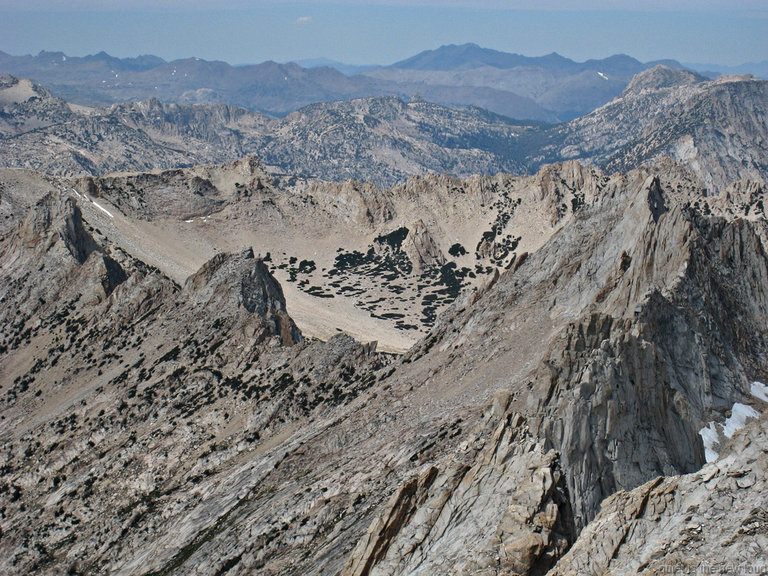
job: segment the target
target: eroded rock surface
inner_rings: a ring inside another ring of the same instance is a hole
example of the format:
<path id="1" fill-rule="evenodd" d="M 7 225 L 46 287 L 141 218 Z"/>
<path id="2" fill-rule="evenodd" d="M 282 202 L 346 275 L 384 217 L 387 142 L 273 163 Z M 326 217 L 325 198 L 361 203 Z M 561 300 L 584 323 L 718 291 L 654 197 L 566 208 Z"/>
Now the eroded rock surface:
<path id="1" fill-rule="evenodd" d="M 766 507 L 766 464 L 765 453 L 768 446 L 768 419 L 764 416 L 736 435 L 730 443 L 728 453 L 715 463 L 708 464 L 699 471 L 688 475 L 654 479 L 629 492 L 621 491 L 606 499 L 598 516 L 585 528 L 576 544 L 550 574 L 556 576 L 591 574 L 623 574 L 637 572 L 656 574 L 710 570 L 715 573 L 760 572 L 766 569 L 765 550 L 768 545 Z"/>
<path id="2" fill-rule="evenodd" d="M 112 192 L 80 198 L 56 180 L 38 181 L 34 201 L 12 198 L 16 185 L 0 197 L 14 221 L 0 243 L 2 333 L 0 434 L 3 507 L 0 517 L 0 567 L 10 574 L 161 574 L 542 574 L 550 570 L 587 569 L 580 551 L 596 545 L 595 526 L 615 526 L 606 551 L 594 555 L 596 573 L 612 565 L 640 569 L 631 556 L 656 567 L 667 509 L 674 534 L 688 497 L 670 487 L 696 482 L 722 465 L 722 502 L 732 482 L 759 485 L 759 468 L 731 477 L 731 453 L 720 445 L 721 460 L 706 466 L 700 430 L 711 422 L 723 422 L 737 402 L 758 412 L 765 406 L 752 392 L 752 382 L 768 377 L 768 267 L 757 206 L 763 188 L 740 184 L 718 199 L 696 197 L 696 180 L 677 168 L 612 175 L 570 164 L 548 168 L 531 180 L 475 179 L 465 184 L 442 176 L 412 182 L 368 205 L 396 215 L 405 197 L 443 198 L 423 225 L 437 231 L 439 218 L 475 201 L 500 198 L 495 243 L 514 231 L 518 201 L 555 230 L 538 237 L 472 293 L 459 294 L 430 332 L 406 353 L 395 358 L 340 333 L 324 342 L 301 337 L 287 313 L 289 303 L 256 248 L 212 256 L 181 284 L 136 257 L 121 224 L 122 210 L 110 216 Z M 368 228 L 373 256 L 390 256 L 405 268 L 404 251 L 429 246 L 423 235 L 408 248 L 408 235 L 390 223 L 385 231 Z M 258 168 L 240 165 L 241 196 L 249 192 L 286 221 L 295 214 L 268 182 L 256 195 Z M 336 206 L 329 217 L 355 216 L 367 192 L 349 188 L 349 210 Z M 761 518 L 740 506 L 732 521 L 759 529 Z M 737 538 L 724 557 L 740 561 L 753 544 Z M 753 196 L 749 219 L 731 200 Z M 752 459 L 764 441 L 755 435 L 753 448 L 740 450 Z M 701 549 L 680 544 L 680 559 Z M 25 205 L 31 210 L 17 215 L 11 208 Z"/>

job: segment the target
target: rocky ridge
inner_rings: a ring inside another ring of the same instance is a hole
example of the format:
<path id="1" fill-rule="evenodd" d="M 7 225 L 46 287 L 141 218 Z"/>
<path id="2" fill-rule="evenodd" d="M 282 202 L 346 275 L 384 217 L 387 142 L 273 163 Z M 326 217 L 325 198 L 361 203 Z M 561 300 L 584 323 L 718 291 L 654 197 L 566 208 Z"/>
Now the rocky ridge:
<path id="1" fill-rule="evenodd" d="M 575 163 L 552 166 L 533 177 L 515 178 L 510 176 L 476 177 L 463 181 L 444 176 L 413 178 L 388 190 L 352 181 L 340 184 L 320 183 L 285 188 L 268 174 L 256 158 L 251 157 L 226 165 L 76 179 L 49 178 L 50 185 L 79 201 L 96 229 L 117 239 L 129 254 L 158 268 L 179 283 L 220 251 L 239 252 L 254 245 L 287 291 L 289 310 L 307 333 L 327 339 L 339 329 L 350 331 L 360 340 L 378 340 L 383 349 L 402 352 L 431 327 L 441 310 L 452 304 L 463 290 L 483 286 L 495 271 L 513 267 L 522 258 L 539 247 L 585 205 L 597 198 L 608 176 Z M 24 172 L 8 170 L 2 176 L 11 197 L 22 195 L 29 184 Z M 317 306 L 334 311 L 327 318 L 318 318 Z"/>
<path id="2" fill-rule="evenodd" d="M 573 158 L 602 166 L 606 169 L 622 171 L 669 157 L 684 165 L 698 177 L 711 194 L 715 194 L 735 180 L 747 179 L 766 182 L 764 154 L 768 121 L 764 116 L 767 84 L 749 77 L 725 77 L 717 81 L 706 81 L 699 75 L 660 66 L 638 74 L 620 97 L 589 114 L 546 132 L 551 141 L 542 145 L 540 150 L 534 152 L 529 168 L 552 161 Z"/>
<path id="3" fill-rule="evenodd" d="M 255 245 L 287 292 L 290 312 L 308 334 L 326 339 L 341 329 L 364 341 L 377 340 L 385 350 L 403 352 L 433 325 L 439 313 L 454 302 L 464 290 L 481 288 L 497 271 L 514 268 L 603 193 L 611 177 L 598 170 L 572 162 L 549 166 L 533 177 L 473 177 L 464 181 L 444 176 L 413 178 L 388 190 L 353 181 L 342 183 L 287 183 L 270 175 L 255 157 L 249 157 L 231 164 L 77 179 L 43 178 L 24 171 L 6 170 L 1 179 L 17 209 L 28 209 L 30 202 L 20 204 L 25 188 L 53 186 L 79 200 L 97 229 L 120 238 L 120 244 L 135 257 L 157 267 L 180 284 L 218 251 L 239 252 Z M 738 180 L 718 196 L 703 195 L 700 180 L 678 164 L 663 162 L 659 167 L 677 187 L 679 197 L 704 213 L 750 219 L 765 246 L 768 241 L 762 183 Z M 318 305 L 327 312 L 318 315 Z"/>
<path id="4" fill-rule="evenodd" d="M 359 574 L 435 573 L 540 574 L 550 570 L 581 569 L 595 530 L 619 517 L 599 517 L 601 501 L 607 514 L 630 492 L 659 475 L 694 473 L 705 464 L 700 430 L 710 421 L 723 422 L 736 401 L 763 410 L 749 385 L 767 375 L 768 265 L 754 208 L 746 219 L 732 200 L 762 190 L 743 185 L 703 205 L 696 178 L 682 179 L 678 170 L 640 170 L 607 176 L 570 162 L 521 181 L 545 204 L 558 189 L 582 200 L 553 233 L 474 293 L 459 297 L 429 333 L 401 358 L 387 358 L 341 334 L 325 343 L 302 340 L 284 313 L 287 303 L 263 264 L 249 251 L 214 257 L 182 286 L 133 256 L 118 219 L 154 214 L 144 206 L 110 220 L 94 203 L 113 209 L 108 192 L 83 200 L 51 180 L 46 193 L 0 242 L 5 354 L 0 362 L 5 406 L 1 413 L 3 491 L 8 500 L 2 513 L 2 557 L 6 571 L 134 574 L 229 573 L 336 573 Z M 647 532 L 635 529 L 610 556 L 623 564 Z M 30 288 L 62 269 L 69 289 L 40 294 Z M 422 232 L 408 251 L 439 259 Z M 721 449 L 725 475 L 715 473 L 724 490 L 732 481 L 730 453 Z M 735 550 L 749 550 L 750 531 L 729 534 Z M 367 200 L 372 219 L 390 214 L 389 204 Z M 107 255 L 123 273 L 104 286 Z M 692 487 L 714 469 L 705 467 L 697 478 L 666 481 Z M 744 462 L 765 447 L 759 433 Z M 397 234 L 379 250 L 395 252 Z M 435 178 L 435 195 L 451 179 Z M 362 213 L 352 206 L 336 215 Z"/>

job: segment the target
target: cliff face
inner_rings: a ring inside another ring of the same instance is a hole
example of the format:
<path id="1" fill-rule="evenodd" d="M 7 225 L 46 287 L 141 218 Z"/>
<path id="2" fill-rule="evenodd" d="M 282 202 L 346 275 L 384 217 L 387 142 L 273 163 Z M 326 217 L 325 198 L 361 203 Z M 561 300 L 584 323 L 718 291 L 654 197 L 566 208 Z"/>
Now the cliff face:
<path id="1" fill-rule="evenodd" d="M 589 308 L 589 315 L 569 325 L 552 346 L 535 378 L 546 401 L 537 400 L 536 409 L 544 411 L 539 430 L 561 454 L 565 466 L 573 465 L 578 472 L 570 477 L 569 491 L 585 506 L 575 506 L 575 515 L 582 524 L 598 511 L 601 500 L 618 489 L 634 485 L 655 475 L 694 471 L 704 463 L 697 436 L 700 423 L 709 420 L 712 412 L 724 413 L 746 393 L 745 382 L 766 368 L 760 356 L 767 346 L 763 329 L 768 307 L 763 288 L 767 278 L 765 254 L 756 232 L 743 222 L 706 218 L 676 204 L 654 218 L 653 203 L 647 213 L 645 229 L 631 248 L 622 250 Z M 650 189 L 648 203 L 660 202 Z"/>
<path id="2" fill-rule="evenodd" d="M 550 574 L 556 576 L 583 574 L 618 574 L 645 571 L 649 573 L 708 569 L 715 572 L 760 571 L 765 569 L 763 550 L 768 543 L 766 538 L 765 465 L 764 455 L 768 441 L 768 427 L 765 416 L 733 437 L 726 455 L 716 463 L 708 464 L 699 471 L 687 475 L 653 479 L 630 492 L 620 491 L 605 501 L 599 515 L 582 533 L 576 544 Z"/>

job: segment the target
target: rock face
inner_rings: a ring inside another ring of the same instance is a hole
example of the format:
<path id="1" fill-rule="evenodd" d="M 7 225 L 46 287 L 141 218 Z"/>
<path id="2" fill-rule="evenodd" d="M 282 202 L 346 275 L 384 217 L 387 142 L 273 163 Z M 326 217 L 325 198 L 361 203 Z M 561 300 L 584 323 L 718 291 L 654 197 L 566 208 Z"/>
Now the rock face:
<path id="1" fill-rule="evenodd" d="M 605 167 L 609 169 L 621 169 L 664 156 L 669 156 L 690 167 L 710 190 L 720 190 L 733 181 L 743 179 L 766 181 L 764 160 L 766 129 L 764 106 L 768 93 L 763 83 L 748 79 L 718 82 L 708 86 L 707 90 L 677 104 L 668 112 L 644 128 L 643 133 L 611 159 Z M 737 163 L 728 158 L 739 158 Z"/>
<path id="2" fill-rule="evenodd" d="M 55 192 L 49 192 L 34 205 L 14 236 L 4 239 L 0 265 L 9 278 L 19 274 L 25 277 L 26 291 L 17 289 L 5 295 L 6 301 L 23 309 L 27 308 L 31 316 L 38 314 L 47 301 L 61 297 L 62 288 L 65 292 L 74 292 L 67 279 L 77 275 L 82 281 L 80 299 L 90 302 L 100 302 L 106 299 L 126 277 L 124 270 L 106 251 L 100 249 L 92 236 L 85 228 L 81 212 L 74 201 Z M 38 262 L 37 266 L 32 267 L 30 262 Z"/>
<path id="3" fill-rule="evenodd" d="M 766 100 L 768 96 L 768 84 L 763 81 L 741 78 L 731 78 L 720 81 L 705 81 L 701 76 L 660 66 L 637 75 L 620 97 L 589 114 L 546 132 L 545 143 L 528 165 L 530 170 L 543 162 L 573 158 L 603 166 L 608 170 L 628 170 L 641 164 L 657 162 L 665 157 L 670 157 L 692 170 L 712 195 L 720 192 L 734 180 L 747 179 L 765 182 Z"/>
<path id="4" fill-rule="evenodd" d="M 168 183 L 151 178 L 134 213 L 128 200 L 139 195 L 117 180 L 80 181 L 79 197 L 58 179 L 40 179 L 34 201 L 17 197 L 27 189 L 8 182 L 0 206 L 14 222 L 0 241 L 1 346 L 0 485 L 4 499 L 0 525 L 0 572 L 29 574 L 404 574 L 619 573 L 661 566 L 665 525 L 682 538 L 666 542 L 671 561 L 714 557 L 686 526 L 720 518 L 725 501 L 739 506 L 725 525 L 737 531 L 730 541 L 715 531 L 708 542 L 728 542 L 724 561 L 742 562 L 761 527 L 758 460 L 766 439 L 754 426 L 717 447 L 722 459 L 706 466 L 701 428 L 765 409 L 760 386 L 768 376 L 768 263 L 762 237 L 762 187 L 741 182 L 719 197 L 705 197 L 694 176 L 677 166 L 609 175 L 574 163 L 552 166 L 529 178 L 413 179 L 378 196 L 375 188 L 348 183 L 336 206 L 312 204 L 310 193 L 285 194 L 263 177 L 258 164 L 247 161 L 228 168 L 205 167 L 175 175 L 175 192 L 197 177 L 218 205 L 198 230 L 210 235 L 209 221 L 229 223 L 218 248 L 239 231 L 234 213 L 271 217 L 282 230 L 302 213 L 316 226 L 347 221 L 371 247 L 338 259 L 338 266 L 388 266 L 405 271 L 419 253 L 421 262 L 466 258 L 441 228 L 472 206 L 492 206 L 494 223 L 482 239 L 504 262 L 473 293 L 458 294 L 427 334 L 402 356 L 385 355 L 340 333 L 324 342 L 302 337 L 289 317 L 290 299 L 269 271 L 309 270 L 315 263 L 256 257 L 263 247 L 213 255 L 180 283 L 136 257 L 139 231 L 171 226 L 150 198 Z M 540 231 L 512 243 L 513 233 L 534 221 Z M 184 243 L 156 243 L 172 262 Z M 593 553 L 604 528 L 619 535 Z M 408 210 L 419 213 L 421 224 L 399 221 Z M 30 205 L 28 217 L 5 207 Z"/>
<path id="5" fill-rule="evenodd" d="M 81 212 L 70 198 L 49 193 L 38 202 L 22 224 L 19 234 L 19 238 L 25 247 L 48 251 L 53 243 L 61 241 L 69 253 L 81 265 L 97 247 L 95 242 L 85 229 L 83 225 Z"/>
<path id="6" fill-rule="evenodd" d="M 196 273 L 188 278 L 184 287 L 194 305 L 216 310 L 219 318 L 225 315 L 223 311 L 242 308 L 266 324 L 264 336 L 268 334 L 278 335 L 284 345 L 295 344 L 302 337 L 285 310 L 285 301 L 281 287 L 270 273 L 263 261 L 255 259 L 252 249 L 248 249 L 235 257 L 227 254 L 219 254 L 209 261 Z M 254 336 L 257 331 L 251 327 Z"/>
<path id="7" fill-rule="evenodd" d="M 768 420 L 764 417 L 740 432 L 731 440 L 728 453 L 716 463 L 708 464 L 699 471 L 688 475 L 654 479 L 630 492 L 618 492 L 605 501 L 599 515 L 582 533 L 576 544 L 550 574 L 556 576 L 591 574 L 620 574 L 636 572 L 659 573 L 708 569 L 714 572 L 765 571 L 764 551 L 768 542 L 766 538 L 765 465 L 765 450 L 768 443 Z"/>
<path id="8" fill-rule="evenodd" d="M 586 510 L 575 509 L 576 517 L 583 522 L 596 512 L 600 502 L 625 482 L 635 484 L 651 475 L 696 470 L 703 462 L 702 453 L 697 448 L 697 422 L 706 421 L 709 411 L 726 411 L 752 371 L 762 369 L 750 352 L 767 346 L 758 324 L 764 320 L 768 305 L 764 294 L 752 293 L 768 279 L 763 250 L 755 231 L 738 222 L 709 221 L 675 207 L 662 214 L 633 250 L 623 250 L 596 299 L 603 310 L 571 325 L 544 363 L 540 378 L 550 404 L 543 433 L 562 453 L 564 465 L 572 464 L 580 469 L 580 483 L 568 485 L 572 494 L 585 494 Z M 648 210 L 648 223 L 653 222 L 654 211 Z M 592 442 L 584 443 L 586 433 Z"/>
<path id="9" fill-rule="evenodd" d="M 499 422 L 492 411 L 503 411 L 506 398 L 500 396 L 486 418 L 491 427 L 483 434 L 487 439 L 479 449 L 462 446 L 453 463 L 444 471 L 430 466 L 418 477 L 401 486 L 384 508 L 383 513 L 372 524 L 353 552 L 343 574 L 358 576 L 373 574 L 497 573 L 507 571 L 524 574 L 543 573 L 565 552 L 575 537 L 564 478 L 555 451 L 544 451 L 529 434 L 524 419 L 518 414 L 508 414 Z"/>

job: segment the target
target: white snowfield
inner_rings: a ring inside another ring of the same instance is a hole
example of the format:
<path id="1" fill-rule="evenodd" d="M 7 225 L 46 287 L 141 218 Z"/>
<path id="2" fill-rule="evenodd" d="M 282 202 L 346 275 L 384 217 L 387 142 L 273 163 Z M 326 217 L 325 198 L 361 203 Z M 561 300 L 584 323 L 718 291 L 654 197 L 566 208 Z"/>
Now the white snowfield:
<path id="1" fill-rule="evenodd" d="M 760 382 L 756 381 L 752 383 L 750 393 L 755 397 L 763 401 L 768 403 L 768 386 Z"/>
<path id="2" fill-rule="evenodd" d="M 705 451 L 705 459 L 707 463 L 715 461 L 719 456 L 718 452 L 713 448 L 721 442 L 721 434 L 726 438 L 731 438 L 735 432 L 744 427 L 748 420 L 759 418 L 760 413 L 752 407 L 741 403 L 735 403 L 732 408 L 731 412 L 731 416 L 727 418 L 723 424 L 717 424 L 713 421 L 699 431 L 699 434 L 702 438 Z M 750 393 L 756 398 L 764 402 L 768 403 L 768 386 L 760 382 L 756 381 L 751 384 Z"/>
<path id="3" fill-rule="evenodd" d="M 723 427 L 723 433 L 727 438 L 731 438 L 735 432 L 744 427 L 748 419 L 758 418 L 760 415 L 754 408 L 740 403 L 735 403 L 732 409 L 731 417 L 727 418 Z"/>
<path id="4" fill-rule="evenodd" d="M 708 426 L 701 429 L 699 433 L 703 441 L 705 452 L 705 459 L 707 463 L 715 461 L 718 457 L 718 453 L 714 450 L 714 446 L 719 443 L 719 436 L 714 422 L 710 422 Z"/>
<path id="5" fill-rule="evenodd" d="M 83 199 L 88 202 L 92 204 L 97 208 L 103 212 L 109 217 L 113 219 L 114 215 L 108 210 L 99 204 L 95 201 L 91 200 L 87 195 L 82 195 L 73 188 L 70 190 L 79 198 Z"/>
<path id="6" fill-rule="evenodd" d="M 113 214 L 103 207 L 97 203 L 98 202 L 92 201 L 93 205 L 103 212 L 108 216 L 111 218 L 114 218 Z"/>

